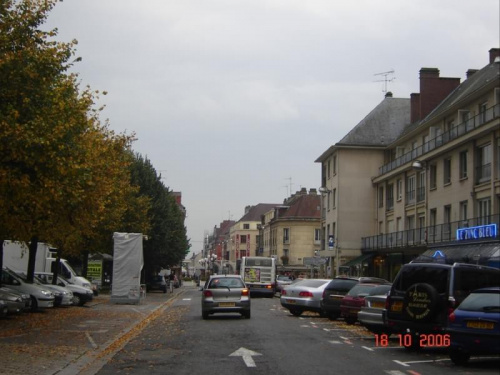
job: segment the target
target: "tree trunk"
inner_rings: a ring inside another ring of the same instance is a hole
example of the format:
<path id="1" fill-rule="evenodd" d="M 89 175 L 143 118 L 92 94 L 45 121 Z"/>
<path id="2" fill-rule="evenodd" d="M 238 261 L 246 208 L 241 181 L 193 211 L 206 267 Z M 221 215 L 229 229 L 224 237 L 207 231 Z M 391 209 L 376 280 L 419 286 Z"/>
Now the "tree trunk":
<path id="1" fill-rule="evenodd" d="M 3 264 L 4 244 L 5 240 L 1 239 L 0 242 L 0 275 L 1 277 L 1 275 L 3 268 Z M 2 278 L 0 277 L 0 281 L 0 287 L 2 287 L 2 283 L 1 282 Z"/>
<path id="2" fill-rule="evenodd" d="M 29 283 L 33 283 L 34 279 L 35 265 L 36 261 L 36 257 L 38 242 L 38 236 L 34 235 L 31 239 L 29 246 L 29 250 L 28 267 L 27 271 L 26 280 Z"/>

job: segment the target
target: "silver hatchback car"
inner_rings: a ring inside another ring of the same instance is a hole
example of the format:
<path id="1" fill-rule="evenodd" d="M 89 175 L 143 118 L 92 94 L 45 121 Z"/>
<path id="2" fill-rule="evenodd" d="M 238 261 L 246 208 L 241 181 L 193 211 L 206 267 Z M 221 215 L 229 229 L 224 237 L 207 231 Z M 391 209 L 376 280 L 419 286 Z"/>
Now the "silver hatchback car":
<path id="1" fill-rule="evenodd" d="M 206 283 L 202 290 L 202 297 L 201 301 L 202 307 L 202 315 L 203 319 L 207 319 L 210 314 L 219 313 L 239 313 L 247 319 L 251 318 L 251 306 L 250 293 L 240 275 L 213 275 Z"/>

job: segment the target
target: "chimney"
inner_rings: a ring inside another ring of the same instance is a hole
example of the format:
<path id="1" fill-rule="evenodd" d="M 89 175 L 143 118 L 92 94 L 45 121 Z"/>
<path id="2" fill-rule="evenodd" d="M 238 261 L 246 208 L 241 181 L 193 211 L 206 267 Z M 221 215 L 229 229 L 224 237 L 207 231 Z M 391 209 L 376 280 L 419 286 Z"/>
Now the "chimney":
<path id="1" fill-rule="evenodd" d="M 490 64 L 494 63 L 496 58 L 499 57 L 500 57 L 500 49 L 498 48 L 491 48 L 489 51 L 489 56 L 490 62 L 489 62 Z"/>
<path id="2" fill-rule="evenodd" d="M 301 188 L 300 193 L 300 195 L 307 195 L 307 188 L 303 187 L 305 188 Z"/>
<path id="3" fill-rule="evenodd" d="M 317 189 L 315 188 L 310 188 L 309 193 L 309 195 L 317 195 Z"/>
<path id="4" fill-rule="evenodd" d="M 467 79 L 469 78 L 479 70 L 477 69 L 468 69 L 466 73 L 466 77 Z"/>
<path id="5" fill-rule="evenodd" d="M 390 92 L 388 92 L 385 94 L 385 98 L 392 98 L 393 97 L 393 93 L 389 91 Z"/>
<path id="6" fill-rule="evenodd" d="M 440 71 L 436 68 L 422 68 L 420 71 L 420 94 L 411 94 L 411 119 L 412 123 L 420 120 L 424 118 L 456 88 L 460 85 L 460 78 L 452 78 L 440 77 Z"/>

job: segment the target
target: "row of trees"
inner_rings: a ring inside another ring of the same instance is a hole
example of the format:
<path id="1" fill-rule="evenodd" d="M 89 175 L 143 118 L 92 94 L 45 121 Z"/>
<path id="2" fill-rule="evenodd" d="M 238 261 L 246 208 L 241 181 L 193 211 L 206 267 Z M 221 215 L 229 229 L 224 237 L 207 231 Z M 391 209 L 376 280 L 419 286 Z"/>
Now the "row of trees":
<path id="1" fill-rule="evenodd" d="M 76 41 L 65 43 L 54 41 L 58 29 L 43 32 L 41 26 L 58 0 L 7 0 L 0 2 L 0 245 L 6 240 L 17 240 L 29 243 L 29 257 L 28 278 L 32 280 L 38 241 L 48 242 L 59 249 L 59 256 L 86 258 L 89 252 L 111 252 L 112 232 L 137 232 L 147 234 L 150 239 L 145 245 L 145 261 L 151 270 L 151 264 L 167 266 L 181 262 L 188 250 L 189 245 L 182 215 L 173 198 L 148 160 L 132 152 L 131 146 L 135 135 L 117 134 L 98 118 L 102 108 L 95 107 L 101 93 L 80 87 L 77 74 L 69 71 L 79 59 L 75 57 Z M 0 247 L 0 268 L 3 260 L 3 246 Z"/>

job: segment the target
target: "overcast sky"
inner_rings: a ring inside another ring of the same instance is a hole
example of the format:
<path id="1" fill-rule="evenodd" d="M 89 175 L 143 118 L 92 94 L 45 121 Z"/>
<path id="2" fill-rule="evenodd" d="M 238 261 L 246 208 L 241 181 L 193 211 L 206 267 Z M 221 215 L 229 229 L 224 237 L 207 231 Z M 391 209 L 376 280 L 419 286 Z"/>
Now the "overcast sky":
<path id="1" fill-rule="evenodd" d="M 50 14 L 47 27 L 59 29 L 58 41 L 78 40 L 77 55 L 84 59 L 76 67 L 81 83 L 109 93 L 100 100 L 107 106 L 100 119 L 109 119 L 112 130 L 136 134 L 135 151 L 148 158 L 171 190 L 180 191 L 187 214 L 186 224 L 193 251 L 200 252 L 205 232 L 227 219 L 240 220 L 246 206 L 261 203 L 280 203 L 289 195 L 302 187 L 319 188 L 321 179 L 319 164 L 314 162 L 328 147 L 337 142 L 384 99 L 384 75 L 376 75 L 393 70 L 387 88 L 397 97 L 409 98 L 410 93 L 419 91 L 419 70 L 423 67 L 439 68 L 442 76 L 463 78 L 468 68 L 481 68 L 487 64 L 489 48 L 499 48 L 499 0 L 441 0 L 358 0 L 354 1 L 318 0 L 63 0 Z"/>

